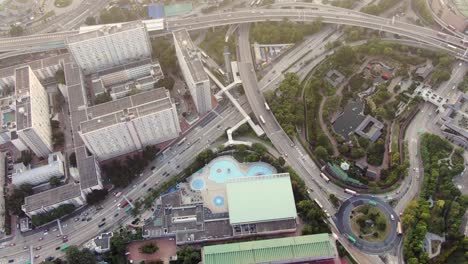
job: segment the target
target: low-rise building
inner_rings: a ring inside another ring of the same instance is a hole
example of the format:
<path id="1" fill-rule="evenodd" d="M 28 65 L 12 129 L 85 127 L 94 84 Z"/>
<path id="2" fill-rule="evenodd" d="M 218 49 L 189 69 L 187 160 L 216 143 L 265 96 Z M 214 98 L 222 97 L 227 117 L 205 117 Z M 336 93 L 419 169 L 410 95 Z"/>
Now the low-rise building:
<path id="1" fill-rule="evenodd" d="M 5 216 L 6 211 L 5 206 L 5 195 L 4 190 L 6 175 L 6 157 L 5 153 L 1 152 L 0 153 L 0 234 L 4 234 L 5 232 L 5 220 L 6 214 Z"/>
<path id="2" fill-rule="evenodd" d="M 205 264 L 235 264 L 276 263 L 280 264 L 301 263 L 321 263 L 329 260 L 338 260 L 338 256 L 336 246 L 328 233 L 310 235 L 262 240 L 206 246 L 202 248 L 202 262 Z"/>
<path id="3" fill-rule="evenodd" d="M 22 204 L 22 209 L 30 218 L 34 215 L 46 213 L 64 204 L 72 204 L 77 207 L 83 205 L 85 202 L 85 197 L 82 192 L 79 184 L 70 183 L 65 185 L 52 189 L 36 194 L 26 197 L 23 206 Z"/>
<path id="4" fill-rule="evenodd" d="M 110 239 L 112 238 L 113 234 L 112 232 L 107 232 L 109 233 L 104 233 L 92 240 L 92 246 L 95 252 L 99 254 L 102 254 L 109 251 L 110 249 Z"/>
<path id="5" fill-rule="evenodd" d="M 18 163 L 14 165 L 12 177 L 12 183 L 17 186 L 24 184 L 38 185 L 43 184 L 48 182 L 50 178 L 54 177 L 58 177 L 60 178 L 64 176 L 64 160 L 63 156 L 60 152 L 56 152 L 50 154 L 48 158 L 48 164 L 43 166 L 34 167 L 26 166 L 22 163 Z"/>
<path id="6" fill-rule="evenodd" d="M 468 109 L 468 97 L 465 93 L 461 93 L 454 104 L 447 104 L 445 110 L 441 112 L 440 117 L 437 122 L 441 126 L 442 133 L 445 137 L 455 144 L 466 149 L 468 148 L 468 117 L 467 113 Z"/>
<path id="7" fill-rule="evenodd" d="M 362 137 L 374 142 L 380 137 L 382 133 L 382 129 L 384 128 L 384 124 L 373 117 L 368 115 L 355 130 L 355 133 Z"/>

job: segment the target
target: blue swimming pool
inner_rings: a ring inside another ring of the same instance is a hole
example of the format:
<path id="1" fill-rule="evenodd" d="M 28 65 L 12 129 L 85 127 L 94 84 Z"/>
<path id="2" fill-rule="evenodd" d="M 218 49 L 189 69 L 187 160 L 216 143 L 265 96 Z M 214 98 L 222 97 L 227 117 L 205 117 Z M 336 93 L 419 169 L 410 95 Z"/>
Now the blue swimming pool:
<path id="1" fill-rule="evenodd" d="M 224 197 L 222 196 L 216 196 L 215 198 L 214 196 L 213 203 L 216 206 L 224 206 Z"/>
<path id="2" fill-rule="evenodd" d="M 248 176 L 268 175 L 273 173 L 273 168 L 265 165 L 257 164 L 250 167 L 246 174 L 240 170 L 237 164 L 233 161 L 223 159 L 219 159 L 221 160 L 214 161 L 212 165 L 211 164 L 209 179 L 214 181 L 218 183 L 223 183 L 230 179 Z"/>
<path id="3" fill-rule="evenodd" d="M 195 190 L 204 190 L 205 188 L 205 180 L 201 178 L 194 178 L 196 179 L 192 180 L 190 184 L 192 189 Z"/>

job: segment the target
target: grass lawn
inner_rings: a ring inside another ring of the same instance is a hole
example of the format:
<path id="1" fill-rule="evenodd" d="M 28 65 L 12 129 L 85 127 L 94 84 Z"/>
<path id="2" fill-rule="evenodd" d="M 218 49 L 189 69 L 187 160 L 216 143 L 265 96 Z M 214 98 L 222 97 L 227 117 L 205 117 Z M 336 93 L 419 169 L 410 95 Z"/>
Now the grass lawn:
<path id="1" fill-rule="evenodd" d="M 73 1 L 74 0 L 55 0 L 54 5 L 57 7 L 66 7 L 70 5 Z"/>
<path id="2" fill-rule="evenodd" d="M 386 216 L 381 210 L 374 206 L 370 205 L 362 205 L 357 207 L 352 211 L 351 218 L 351 227 L 354 233 L 362 239 L 371 242 L 379 242 L 385 240 L 389 233 L 390 229 L 390 225 L 389 220 Z M 362 224 L 367 220 L 371 220 L 371 223 Z M 379 229 L 379 224 L 381 225 Z"/>

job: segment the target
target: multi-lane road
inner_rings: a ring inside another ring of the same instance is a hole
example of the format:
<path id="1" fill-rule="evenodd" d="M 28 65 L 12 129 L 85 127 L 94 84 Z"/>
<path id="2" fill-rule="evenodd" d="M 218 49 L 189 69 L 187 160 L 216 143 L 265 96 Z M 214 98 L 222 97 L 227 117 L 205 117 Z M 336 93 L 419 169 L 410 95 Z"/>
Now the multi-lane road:
<path id="1" fill-rule="evenodd" d="M 308 5 L 301 2 L 302 9 L 260 9 L 244 10 L 220 13 L 187 18 L 166 20 L 166 33 L 182 28 L 193 30 L 209 28 L 218 26 L 256 22 L 289 20 L 307 22 L 314 21 L 319 18 L 325 23 L 340 24 L 363 27 L 387 32 L 403 36 L 427 43 L 431 45 L 452 53 L 457 56 L 464 57 L 465 48 L 463 44 L 463 39 L 457 36 L 442 34 L 434 30 L 406 23 L 396 20 L 374 16 L 350 10 L 327 6 L 317 5 Z M 40 38 L 33 36 L 0 39 L 0 51 L 9 51 L 21 49 L 28 49 L 37 48 L 38 45 L 47 47 L 51 41 L 57 45 L 61 41 L 62 45 L 67 35 L 77 34 L 76 31 L 69 32 L 51 33 L 48 38 Z"/>

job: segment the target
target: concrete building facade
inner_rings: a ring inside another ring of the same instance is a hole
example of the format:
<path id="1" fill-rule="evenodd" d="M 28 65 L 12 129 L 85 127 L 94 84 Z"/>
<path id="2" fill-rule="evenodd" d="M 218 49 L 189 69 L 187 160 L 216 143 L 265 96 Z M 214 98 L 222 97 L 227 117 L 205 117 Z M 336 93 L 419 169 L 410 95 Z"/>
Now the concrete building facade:
<path id="1" fill-rule="evenodd" d="M 147 58 L 151 58 L 151 47 L 149 38 L 145 24 L 139 21 L 121 24 L 115 24 L 101 27 L 97 30 L 73 36 L 67 38 L 66 43 L 76 62 L 85 74 L 95 73 L 100 70 Z"/>
<path id="2" fill-rule="evenodd" d="M 178 58 L 179 65 L 182 71 L 184 79 L 199 113 L 203 114 L 209 111 L 213 108 L 211 97 L 210 81 L 208 75 L 205 73 L 199 52 L 194 45 L 187 30 L 184 29 L 173 32 L 173 34 L 177 58 Z"/>
<path id="3" fill-rule="evenodd" d="M 101 161 L 132 152 L 144 148 L 145 146 L 157 144 L 177 137 L 181 131 L 175 105 L 171 101 L 168 91 L 163 88 L 159 88 L 151 91 L 141 93 L 114 101 L 86 108 L 87 120 L 80 123 L 80 135 L 87 148 Z"/>
<path id="4" fill-rule="evenodd" d="M 16 109 L 16 118 L 17 134 L 21 141 L 39 157 L 47 157 L 52 150 L 52 136 L 49 112 L 48 94 L 35 75 L 29 65 L 15 70 L 15 76 L 16 80 L 15 87 Z"/>

